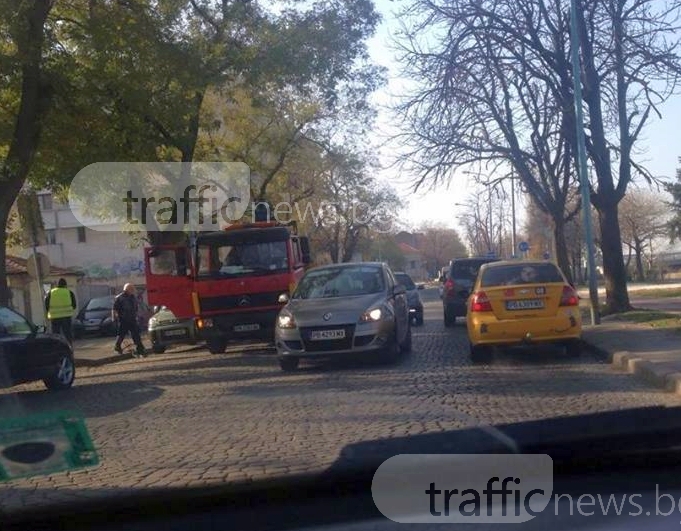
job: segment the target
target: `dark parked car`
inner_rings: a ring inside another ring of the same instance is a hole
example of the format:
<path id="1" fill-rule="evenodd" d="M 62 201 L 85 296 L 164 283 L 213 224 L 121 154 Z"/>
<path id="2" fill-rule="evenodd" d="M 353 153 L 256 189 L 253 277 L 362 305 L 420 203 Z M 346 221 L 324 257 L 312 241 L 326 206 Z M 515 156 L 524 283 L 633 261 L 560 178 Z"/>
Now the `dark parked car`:
<path id="1" fill-rule="evenodd" d="M 403 272 L 395 272 L 394 275 L 398 283 L 404 286 L 407 292 L 409 307 L 410 317 L 413 323 L 418 326 L 423 325 L 423 304 L 418 291 L 419 290 L 423 289 L 423 285 L 416 285 L 408 274 Z"/>
<path id="2" fill-rule="evenodd" d="M 466 258 L 451 261 L 447 275 L 439 279 L 444 283 L 442 296 L 445 326 L 450 327 L 455 325 L 457 317 L 465 317 L 467 314 L 467 301 L 480 268 L 483 264 L 498 261 L 498 259 L 492 258 Z"/>
<path id="3" fill-rule="evenodd" d="M 22 315 L 9 308 L 0 306 L 0 387 L 4 388 L 23 383 L 42 380 L 48 389 L 57 390 L 69 388 L 73 383 L 75 376 L 75 367 L 72 348 L 63 336 L 45 333 L 45 327 L 37 327 Z"/>
<path id="4" fill-rule="evenodd" d="M 117 332 L 117 327 L 115 322 L 111 318 L 115 296 L 106 296 L 90 299 L 88 302 L 78 313 L 75 318 L 73 324 L 74 337 L 81 337 L 87 334 L 97 334 L 107 336 L 114 336 Z M 148 321 L 152 313 L 150 309 L 144 302 L 140 302 L 138 317 L 140 331 L 147 331 Z"/>

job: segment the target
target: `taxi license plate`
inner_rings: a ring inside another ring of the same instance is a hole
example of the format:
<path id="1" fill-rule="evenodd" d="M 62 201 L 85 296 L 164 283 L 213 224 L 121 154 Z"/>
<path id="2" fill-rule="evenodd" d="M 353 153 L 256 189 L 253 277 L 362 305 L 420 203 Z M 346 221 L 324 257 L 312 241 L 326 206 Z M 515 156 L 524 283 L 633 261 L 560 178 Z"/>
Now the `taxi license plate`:
<path id="1" fill-rule="evenodd" d="M 506 310 L 519 310 L 540 309 L 544 308 L 544 303 L 542 300 L 534 299 L 528 300 L 512 300 L 506 302 Z"/>
<path id="2" fill-rule="evenodd" d="M 255 331 L 260 329 L 260 325 L 256 323 L 257 324 L 252 324 L 236 325 L 232 328 L 236 332 L 240 332 Z"/>
<path id="3" fill-rule="evenodd" d="M 345 338 L 345 329 L 337 329 L 335 330 L 330 330 L 312 331 L 310 334 L 310 340 L 326 340 L 341 339 Z"/>

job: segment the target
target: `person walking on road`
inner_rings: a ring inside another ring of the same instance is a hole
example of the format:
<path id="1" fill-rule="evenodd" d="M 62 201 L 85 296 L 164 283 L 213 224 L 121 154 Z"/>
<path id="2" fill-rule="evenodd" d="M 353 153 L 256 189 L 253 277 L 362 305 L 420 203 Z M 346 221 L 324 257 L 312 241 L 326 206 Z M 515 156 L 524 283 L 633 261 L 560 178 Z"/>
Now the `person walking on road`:
<path id="1" fill-rule="evenodd" d="M 45 309 L 47 313 L 47 318 L 51 323 L 52 333 L 57 334 L 62 334 L 71 345 L 73 345 L 72 322 L 72 318 L 77 307 L 76 298 L 73 292 L 67 288 L 67 283 L 64 278 L 60 278 L 56 287 L 51 289 L 45 299 Z"/>
<path id="2" fill-rule="evenodd" d="M 124 287 L 123 292 L 116 296 L 112 310 L 112 320 L 118 324 L 118 333 L 114 349 L 118 353 L 122 353 L 122 349 L 121 344 L 129 332 L 136 346 L 136 352 L 133 357 L 142 357 L 146 355 L 146 349 L 141 340 L 138 322 L 138 314 L 139 304 L 135 292 L 135 286 L 127 282 Z"/>

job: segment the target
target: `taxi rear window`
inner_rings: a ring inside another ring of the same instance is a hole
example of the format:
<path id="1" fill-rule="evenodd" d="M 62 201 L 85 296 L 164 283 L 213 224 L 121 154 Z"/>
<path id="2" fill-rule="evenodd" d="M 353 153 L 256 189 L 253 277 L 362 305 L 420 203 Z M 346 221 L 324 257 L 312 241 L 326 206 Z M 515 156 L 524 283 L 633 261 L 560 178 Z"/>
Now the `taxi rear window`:
<path id="1" fill-rule="evenodd" d="M 490 268 L 483 272 L 481 278 L 481 287 L 488 287 L 508 285 L 544 283 L 563 283 L 564 279 L 558 268 L 554 264 L 522 264 L 505 266 L 501 266 Z"/>

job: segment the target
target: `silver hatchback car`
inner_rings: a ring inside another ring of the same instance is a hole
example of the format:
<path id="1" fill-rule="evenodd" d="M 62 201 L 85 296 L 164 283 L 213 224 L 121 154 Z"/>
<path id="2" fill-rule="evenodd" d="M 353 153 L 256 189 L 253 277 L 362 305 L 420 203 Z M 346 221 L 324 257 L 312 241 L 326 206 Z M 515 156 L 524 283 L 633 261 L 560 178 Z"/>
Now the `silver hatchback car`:
<path id="1" fill-rule="evenodd" d="M 401 354 L 411 351 L 411 332 L 408 301 L 405 289 L 395 278 L 393 273 L 385 263 L 361 262 L 321 266 L 308 270 L 277 317 L 275 332 L 275 343 L 281 368 L 286 371 L 295 370 L 302 358 L 328 358 L 354 354 L 380 354 L 392 362 Z"/>

